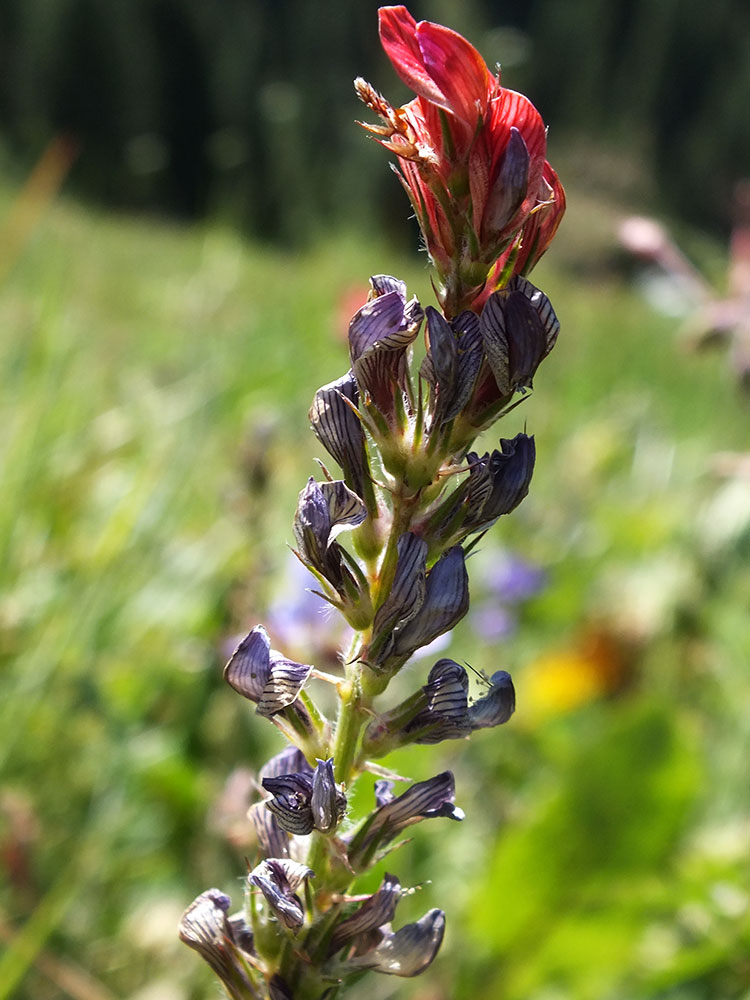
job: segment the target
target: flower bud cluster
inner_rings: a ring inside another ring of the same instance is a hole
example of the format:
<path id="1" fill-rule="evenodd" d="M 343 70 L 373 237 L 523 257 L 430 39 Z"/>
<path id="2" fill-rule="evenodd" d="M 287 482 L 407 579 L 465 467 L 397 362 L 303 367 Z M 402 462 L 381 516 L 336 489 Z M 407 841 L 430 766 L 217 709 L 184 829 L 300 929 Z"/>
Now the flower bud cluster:
<path id="1" fill-rule="evenodd" d="M 432 261 L 443 283 L 439 300 L 451 316 L 464 307 L 476 308 L 512 275 L 527 275 L 546 250 L 555 235 L 565 209 L 564 190 L 546 157 L 546 129 L 538 111 L 525 96 L 502 87 L 499 71 L 492 75 L 479 53 L 461 35 L 428 20 L 417 23 L 403 6 L 380 8 L 380 40 L 398 75 L 418 95 L 404 107 L 394 108 L 365 80 L 354 81 L 359 98 L 382 120 L 380 125 L 363 124 L 383 146 L 398 157 L 398 175 L 414 209 Z"/>
<path id="2" fill-rule="evenodd" d="M 553 347 L 560 327 L 548 299 L 523 274 L 544 249 L 564 203 L 560 187 L 555 212 L 539 201 L 553 184 L 544 157 L 544 131 L 525 99 L 506 93 L 465 40 L 438 25 L 416 24 L 403 7 L 381 9 L 381 38 L 399 73 L 419 94 L 410 107 L 394 110 L 379 97 L 380 140 L 397 154 L 444 289 L 440 309 L 423 308 L 401 280 L 384 274 L 371 278 L 371 294 L 349 325 L 349 371 L 316 392 L 310 411 L 311 428 L 343 477 L 310 478 L 299 495 L 293 526 L 295 554 L 319 582 L 320 593 L 344 618 L 355 635 L 335 677 L 274 650 L 265 627 L 256 624 L 239 644 L 224 669 L 225 680 L 283 734 L 289 744 L 260 770 L 257 800 L 248 815 L 258 841 L 240 913 L 229 917 L 230 899 L 215 888 L 201 895 L 182 917 L 181 938 L 210 964 L 232 998 L 325 1000 L 367 970 L 412 977 L 432 963 L 444 936 L 445 916 L 438 908 L 393 932 L 391 924 L 404 889 L 395 875 L 385 873 L 379 890 L 365 897 L 350 895 L 355 879 L 400 846 L 403 831 L 426 818 L 462 820 L 451 771 L 413 782 L 397 795 L 394 776 L 374 761 L 407 744 L 432 745 L 507 723 L 516 707 L 510 674 L 496 669 L 473 700 L 466 668 L 451 658 L 438 659 L 405 700 L 389 703 L 387 687 L 421 649 L 452 630 L 469 610 L 468 553 L 480 534 L 517 507 L 528 493 L 535 462 L 535 439 L 522 432 L 484 453 L 471 450 L 477 435 L 511 410 L 529 389 L 541 362 Z M 351 786 L 366 771 L 378 775 L 371 812 L 355 817 L 348 806 Z M 335 685 L 338 717 L 329 721 L 314 694 L 321 681 Z M 469 285 L 465 276 L 478 261 L 484 269 L 482 280 Z M 451 59 L 463 63 L 464 74 L 446 73 Z M 502 254 L 521 265 L 497 270 Z"/>

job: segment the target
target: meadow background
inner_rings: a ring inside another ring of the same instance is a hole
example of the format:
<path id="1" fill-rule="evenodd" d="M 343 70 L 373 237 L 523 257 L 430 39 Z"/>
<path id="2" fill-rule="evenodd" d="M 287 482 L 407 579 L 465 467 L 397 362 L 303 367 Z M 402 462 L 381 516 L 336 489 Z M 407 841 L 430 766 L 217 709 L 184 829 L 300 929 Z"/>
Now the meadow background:
<path id="1" fill-rule="evenodd" d="M 312 394 L 347 368 L 345 329 L 372 273 L 395 272 L 428 304 L 431 284 L 405 201 L 381 151 L 358 131 L 350 78 L 361 73 L 396 100 L 406 94 L 377 49 L 375 4 L 58 0 L 4 0 L 0 13 L 0 258 L 0 1000 L 205 1000 L 218 994 L 210 972 L 175 939 L 180 912 L 212 884 L 240 899 L 240 879 L 253 846 L 243 814 L 248 777 L 281 743 L 220 680 L 228 642 L 259 620 L 289 629 L 299 589 L 287 552 L 296 497 L 320 452 L 306 421 Z M 750 479 L 748 402 L 725 351 L 688 350 L 696 303 L 682 286 L 632 261 L 618 242 L 619 224 L 635 211 L 660 217 L 719 297 L 726 293 L 733 185 L 750 174 L 750 31 L 745 4 L 595 2 L 435 2 L 411 10 L 466 32 L 511 86 L 528 91 L 551 126 L 549 155 L 568 188 L 569 211 L 554 245 L 534 274 L 563 322 L 559 344 L 538 374 L 534 395 L 499 428 L 509 438 L 525 426 L 537 439 L 538 460 L 530 497 L 489 535 L 471 563 L 473 610 L 455 631 L 450 652 L 481 670 L 510 669 L 519 707 L 510 725 L 464 741 L 393 754 L 391 766 L 419 780 L 449 766 L 455 771 L 464 824 L 425 823 L 389 865 L 419 891 L 400 904 L 400 921 L 441 905 L 449 915 L 446 942 L 433 968 L 413 982 L 371 976 L 352 996 L 432 1000 L 748 1000 L 750 996 Z M 286 640 L 285 652 L 330 668 L 338 641 L 331 621 L 319 617 Z M 403 683 L 416 688 L 431 664 L 418 662 Z"/>

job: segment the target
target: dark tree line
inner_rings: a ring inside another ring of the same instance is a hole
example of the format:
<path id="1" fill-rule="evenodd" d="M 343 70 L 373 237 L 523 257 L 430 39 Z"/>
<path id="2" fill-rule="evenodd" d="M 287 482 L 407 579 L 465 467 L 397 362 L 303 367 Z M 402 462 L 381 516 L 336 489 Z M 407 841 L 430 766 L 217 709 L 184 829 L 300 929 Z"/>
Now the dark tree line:
<path id="1" fill-rule="evenodd" d="M 346 82 L 360 73 L 398 100 L 407 96 L 378 48 L 374 0 L 60 0 L 4 0 L 0 7 L 0 121 L 7 158 L 16 171 L 27 169 L 53 134 L 70 133 L 82 149 L 69 182 L 79 194 L 116 206 L 153 209 L 190 218 L 219 212 L 253 233 L 292 241 L 326 226 L 365 216 L 388 219 L 401 194 L 352 122 L 360 110 Z M 584 153 L 593 143 L 631 152 L 656 175 L 664 210 L 717 229 L 724 224 L 732 182 L 750 171 L 750 7 L 739 0 L 585 0 L 432 0 L 409 4 L 415 16 L 440 20 L 468 34 L 490 62 L 516 57 L 505 71 L 506 84 L 527 91 L 553 127 L 556 142 L 574 136 Z"/>

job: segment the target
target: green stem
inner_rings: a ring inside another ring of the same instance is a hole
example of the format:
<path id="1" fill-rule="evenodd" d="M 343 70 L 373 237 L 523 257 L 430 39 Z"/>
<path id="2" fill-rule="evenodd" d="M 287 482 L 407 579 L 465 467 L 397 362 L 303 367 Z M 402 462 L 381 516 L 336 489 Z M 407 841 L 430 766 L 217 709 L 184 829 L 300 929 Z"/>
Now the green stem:
<path id="1" fill-rule="evenodd" d="M 334 744 L 333 755 L 336 780 L 348 786 L 356 775 L 354 765 L 359 746 L 360 737 L 365 723 L 369 717 L 369 713 L 363 709 L 363 696 L 358 676 L 353 676 L 347 684 L 342 684 L 339 688 L 340 702 Z"/>
<path id="2" fill-rule="evenodd" d="M 312 721 L 315 729 L 319 737 L 322 737 L 326 730 L 327 721 L 320 712 L 312 699 L 307 692 L 303 689 L 298 696 L 301 703 L 305 706 Z"/>
<path id="3" fill-rule="evenodd" d="M 295 982 L 298 972 L 298 964 L 290 938 L 286 935 L 283 942 L 280 958 L 277 966 L 279 973 L 286 982 Z"/>
<path id="4" fill-rule="evenodd" d="M 406 495 L 402 482 L 393 494 L 393 515 L 388 539 L 383 559 L 381 563 L 377 582 L 373 590 L 372 606 L 376 613 L 391 589 L 396 570 L 398 555 L 397 545 L 399 537 L 408 530 L 419 501 L 419 491 L 415 494 Z"/>
<path id="5" fill-rule="evenodd" d="M 325 959 L 327 950 L 333 929 L 340 915 L 340 906 L 334 902 L 329 909 L 315 924 L 308 933 L 304 943 L 305 950 L 313 965 L 320 965 Z"/>
<path id="6" fill-rule="evenodd" d="M 318 880 L 322 883 L 324 880 L 325 869 L 327 868 L 328 846 L 326 838 L 315 830 L 312 835 L 306 862 L 307 866 L 315 872 Z"/>

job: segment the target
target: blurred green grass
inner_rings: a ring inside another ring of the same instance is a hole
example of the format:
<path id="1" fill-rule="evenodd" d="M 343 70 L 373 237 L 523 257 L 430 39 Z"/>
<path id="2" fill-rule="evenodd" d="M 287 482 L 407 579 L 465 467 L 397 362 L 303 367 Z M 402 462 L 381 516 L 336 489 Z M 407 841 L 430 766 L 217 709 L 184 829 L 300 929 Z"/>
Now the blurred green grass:
<path id="1" fill-rule="evenodd" d="M 316 468 L 306 414 L 314 390 L 345 370 L 344 316 L 371 273 L 395 271 L 428 303 L 429 277 L 422 258 L 399 259 L 385 246 L 337 234 L 301 255 L 255 246 L 215 224 L 191 229 L 86 211 L 62 201 L 53 205 L 3 279 L 0 297 L 2 495 L 0 501 L 1 798 L 0 997 L 199 999 L 216 995 L 210 976 L 174 939 L 180 912 L 197 893 L 216 883 L 239 899 L 243 857 L 210 819 L 212 806 L 233 767 L 257 767 L 279 743 L 219 681 L 223 641 L 259 620 L 283 573 L 296 493 Z M 510 668 L 518 686 L 519 712 L 511 725 L 471 742 L 396 754 L 393 765 L 418 779 L 451 765 L 468 821 L 444 831 L 429 822 L 391 863 L 406 883 L 426 885 L 401 905 L 400 920 L 438 904 L 449 912 L 447 946 L 432 971 L 412 989 L 384 977 L 360 989 L 360 996 L 559 998 L 737 998 L 749 996 L 747 889 L 748 761 L 750 500 L 741 481 L 719 479 L 711 470 L 716 452 L 747 448 L 747 419 L 721 356 L 686 355 L 676 340 L 673 320 L 655 315 L 623 282 L 613 241 L 616 210 L 572 191 L 568 221 L 534 279 L 550 295 L 564 328 L 558 346 L 538 375 L 536 391 L 500 428 L 505 437 L 524 427 L 537 435 L 538 465 L 530 498 L 488 538 L 478 569 L 501 542 L 547 568 L 549 585 L 523 609 L 520 634 L 507 645 L 482 643 L 468 620 L 456 630 L 453 654 L 483 669 Z M 574 686 L 583 661 L 605 679 L 575 706 L 535 703 L 550 677 Z M 618 662 L 616 684 L 606 681 L 607 662 L 579 653 L 589 635 L 604 636 Z M 721 251 L 706 245 L 706 270 L 720 270 Z M 417 664 L 401 683 L 414 688 L 424 672 Z"/>

